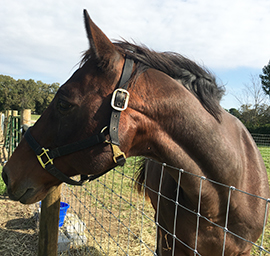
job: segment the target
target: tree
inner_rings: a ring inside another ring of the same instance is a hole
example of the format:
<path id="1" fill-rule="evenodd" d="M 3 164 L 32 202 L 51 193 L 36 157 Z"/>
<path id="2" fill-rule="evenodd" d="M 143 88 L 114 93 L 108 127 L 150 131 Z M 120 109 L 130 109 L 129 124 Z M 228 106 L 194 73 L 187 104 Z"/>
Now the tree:
<path id="1" fill-rule="evenodd" d="M 47 84 L 40 81 L 35 82 L 33 79 L 26 80 L 22 79 L 16 80 L 8 76 L 0 75 L 0 111 L 11 109 L 17 110 L 26 109 L 28 108 L 40 114 L 47 108 L 57 91 L 59 87 L 59 83 Z"/>
<path id="2" fill-rule="evenodd" d="M 256 75 L 250 74 L 250 83 L 248 83 L 244 84 L 245 88 L 242 90 L 242 94 L 240 95 L 234 95 L 234 96 L 238 101 L 241 105 L 252 105 L 250 106 L 257 110 L 258 106 L 265 103 L 267 99 L 262 89 L 262 86 L 258 75 Z"/>
<path id="3" fill-rule="evenodd" d="M 30 79 L 29 80 L 19 79 L 16 83 L 12 90 L 13 94 L 13 109 L 30 109 L 34 110 L 35 106 L 35 99 L 40 96 L 39 95 L 38 85 L 36 84 L 34 80 Z"/>
<path id="4" fill-rule="evenodd" d="M 237 109 L 233 108 L 231 108 L 230 110 L 229 108 L 229 113 L 238 118 L 239 120 L 241 118 L 241 114 Z"/>
<path id="5" fill-rule="evenodd" d="M 257 127 L 260 123 L 260 111 L 262 111 L 261 105 L 262 106 L 263 105 L 264 106 L 267 100 L 267 98 L 262 88 L 261 83 L 259 76 L 250 74 L 250 83 L 246 84 L 245 85 L 244 83 L 245 87 L 242 91 L 242 95 L 235 95 L 235 97 L 239 102 L 241 105 L 240 111 L 239 109 L 240 116 L 241 117 L 237 116 L 247 127 Z M 235 112 L 230 114 L 232 114 L 236 116 Z"/>
<path id="6" fill-rule="evenodd" d="M 233 108 L 230 109 L 229 112 L 230 113 L 238 118 L 247 127 L 250 132 L 257 133 L 269 133 L 270 129 L 270 107 L 267 103 L 267 98 L 262 87 L 261 80 L 260 82 L 259 76 L 250 75 L 250 79 L 251 83 L 245 85 L 245 89 L 243 90 L 241 95 L 234 96 L 242 106 L 237 110 Z"/>
<path id="7" fill-rule="evenodd" d="M 11 109 L 12 105 L 12 87 L 16 84 L 16 80 L 9 76 L 0 75 L 0 111 L 5 111 L 3 110 Z"/>
<path id="8" fill-rule="evenodd" d="M 44 83 L 40 81 L 37 81 L 37 83 L 39 90 L 39 97 L 36 98 L 35 103 L 35 112 L 39 114 L 42 114 L 43 112 L 48 106 L 52 100 L 54 96 L 59 88 L 59 83 L 47 84 Z"/>
<path id="9" fill-rule="evenodd" d="M 262 86 L 263 89 L 266 94 L 270 96 L 270 60 L 268 64 L 269 65 L 264 66 L 262 70 L 263 74 L 264 75 L 260 75 Z"/>

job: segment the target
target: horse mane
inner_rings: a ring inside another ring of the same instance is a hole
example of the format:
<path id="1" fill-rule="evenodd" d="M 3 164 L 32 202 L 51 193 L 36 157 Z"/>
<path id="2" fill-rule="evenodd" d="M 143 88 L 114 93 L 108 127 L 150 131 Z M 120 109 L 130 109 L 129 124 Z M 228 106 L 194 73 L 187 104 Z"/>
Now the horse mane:
<path id="1" fill-rule="evenodd" d="M 118 41 L 113 45 L 123 54 L 128 56 L 138 63 L 137 72 L 140 74 L 149 68 L 153 68 L 162 72 L 163 72 L 184 85 L 191 93 L 197 97 L 205 109 L 219 121 L 220 119 L 221 108 L 219 104 L 222 97 L 225 91 L 223 86 L 218 86 L 214 75 L 208 70 L 200 66 L 193 61 L 175 52 L 156 52 L 144 46 L 140 46 L 124 41 Z"/>
<path id="2" fill-rule="evenodd" d="M 140 161 L 139 165 L 140 165 L 139 169 L 136 171 L 135 175 L 135 179 L 134 188 L 139 192 L 137 193 L 142 194 L 144 188 L 145 182 L 146 166 L 146 159 L 144 158 L 143 157 Z"/>
<path id="3" fill-rule="evenodd" d="M 143 45 L 139 46 L 125 41 L 116 41 L 114 45 L 119 52 L 124 56 L 128 56 L 134 60 L 137 64 L 136 73 L 135 75 L 138 76 L 150 67 L 163 72 L 184 85 L 192 94 L 198 98 L 204 108 L 220 122 L 221 108 L 219 104 L 222 97 L 225 91 L 223 86 L 218 86 L 214 75 L 208 70 L 195 63 L 195 62 L 187 58 L 180 54 L 173 52 L 156 52 Z M 80 66 L 81 66 L 91 58 L 91 48 L 84 53 Z"/>

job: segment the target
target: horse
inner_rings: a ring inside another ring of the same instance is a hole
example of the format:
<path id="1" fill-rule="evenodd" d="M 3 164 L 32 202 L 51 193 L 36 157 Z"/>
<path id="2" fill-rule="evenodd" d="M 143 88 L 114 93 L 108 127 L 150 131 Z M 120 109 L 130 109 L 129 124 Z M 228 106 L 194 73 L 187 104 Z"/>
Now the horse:
<path id="1" fill-rule="evenodd" d="M 217 223 L 224 226 L 228 193 L 227 189 L 211 183 L 208 179 L 233 187 L 264 198 L 269 198 L 269 187 L 265 166 L 256 144 L 243 124 L 220 106 L 220 101 L 224 93 L 224 87 L 218 85 L 214 76 L 205 68 L 179 54 L 171 52 L 156 52 L 142 45 L 121 41 L 111 42 L 98 26 L 92 21 L 87 11 L 84 9 L 84 21 L 90 47 L 83 55 L 80 65 L 71 77 L 60 87 L 51 103 L 38 120 L 26 133 L 2 171 L 2 177 L 7 186 L 9 197 L 24 204 L 31 204 L 44 199 L 51 188 L 64 182 L 74 185 L 82 185 L 85 180 L 91 180 L 124 163 L 126 158 L 132 156 L 144 156 L 167 164 L 163 169 L 154 162 L 146 162 L 141 169 L 138 180 L 147 185 L 147 193 L 155 209 L 159 211 L 158 221 L 165 227 L 158 226 L 156 255 L 163 256 L 172 255 L 221 255 L 223 246 L 223 237 L 218 227 L 202 219 L 199 225 L 196 249 L 192 250 L 195 238 L 195 218 L 190 212 L 197 208 L 199 193 L 201 200 L 200 214 Z M 265 209 L 265 201 L 249 197 L 244 194 L 233 192 L 229 203 L 229 215 L 227 229 L 255 243 L 262 232 Z M 228 234 L 223 255 L 250 255 L 251 244 Z M 168 198 L 176 200 L 176 190 L 180 188 L 178 202 L 191 211 L 179 209 L 175 217 L 174 205 L 162 198 L 158 200 L 156 192 L 162 180 L 161 192 Z M 172 237 L 167 235 L 174 228 L 171 220 L 177 217 L 175 236 L 180 238 L 188 247 L 177 241 L 172 253 Z M 183 174 L 179 185 L 179 168 L 193 175 Z M 201 191 L 199 176 L 207 178 Z M 75 180 L 71 177 L 81 174 L 81 181 Z"/>

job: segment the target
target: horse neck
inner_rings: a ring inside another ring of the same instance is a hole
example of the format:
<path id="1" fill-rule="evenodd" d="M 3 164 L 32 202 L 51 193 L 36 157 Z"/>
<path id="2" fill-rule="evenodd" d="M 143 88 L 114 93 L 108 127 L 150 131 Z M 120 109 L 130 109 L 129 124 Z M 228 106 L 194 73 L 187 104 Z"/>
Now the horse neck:
<path id="1" fill-rule="evenodd" d="M 177 119 L 177 114 L 173 117 L 164 116 L 164 120 L 170 119 L 170 125 L 166 124 L 159 130 L 157 130 L 156 141 L 156 146 L 161 153 L 158 160 L 172 165 L 198 175 L 204 176 L 205 172 L 205 169 L 210 170 L 213 168 L 212 163 L 213 163 L 212 159 L 220 153 L 220 145 L 216 144 L 219 136 L 218 124 L 216 122 L 206 111 L 202 111 L 202 107 L 192 110 L 188 105 L 179 111 L 180 119 Z"/>
<path id="2" fill-rule="evenodd" d="M 147 129 L 148 138 L 144 137 L 143 143 L 148 145 L 148 150 L 139 153 L 156 159 L 157 160 L 199 175 L 204 175 L 204 171 L 203 166 L 209 170 L 213 169 L 215 155 L 218 155 L 222 149 L 218 142 L 221 135 L 220 123 L 210 114 L 204 109 L 198 99 L 182 85 L 176 81 L 160 72 L 151 70 L 146 75 L 146 79 L 140 84 L 143 84 L 148 81 L 149 85 L 140 88 L 140 94 L 144 93 L 144 100 L 138 108 L 146 120 L 144 124 Z M 171 174 L 175 179 L 178 174 Z"/>

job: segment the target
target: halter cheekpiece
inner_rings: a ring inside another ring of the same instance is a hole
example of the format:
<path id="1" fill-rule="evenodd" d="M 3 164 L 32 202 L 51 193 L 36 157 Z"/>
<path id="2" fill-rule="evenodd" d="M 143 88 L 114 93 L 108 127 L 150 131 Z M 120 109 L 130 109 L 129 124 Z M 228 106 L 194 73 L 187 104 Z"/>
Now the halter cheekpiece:
<path id="1" fill-rule="evenodd" d="M 111 102 L 112 111 L 110 121 L 109 128 L 105 126 L 100 133 L 92 136 L 83 140 L 66 145 L 58 147 L 52 150 L 43 148 L 34 138 L 31 134 L 29 128 L 24 135 L 24 137 L 29 145 L 35 153 L 40 164 L 45 169 L 52 175 L 61 181 L 71 185 L 82 185 L 84 181 L 88 180 L 91 181 L 110 171 L 110 169 L 100 174 L 94 175 L 81 175 L 80 181 L 73 180 L 67 176 L 54 166 L 53 160 L 58 157 L 70 154 L 103 143 L 109 143 L 111 146 L 113 154 L 113 159 L 116 164 L 122 166 L 125 164 L 126 158 L 125 153 L 119 148 L 120 144 L 118 134 L 121 112 L 127 108 L 129 99 L 129 93 L 127 90 L 129 81 L 132 73 L 134 61 L 130 58 L 126 57 L 118 88 L 113 92 Z M 110 141 L 106 140 L 105 134 L 109 129 Z"/>

